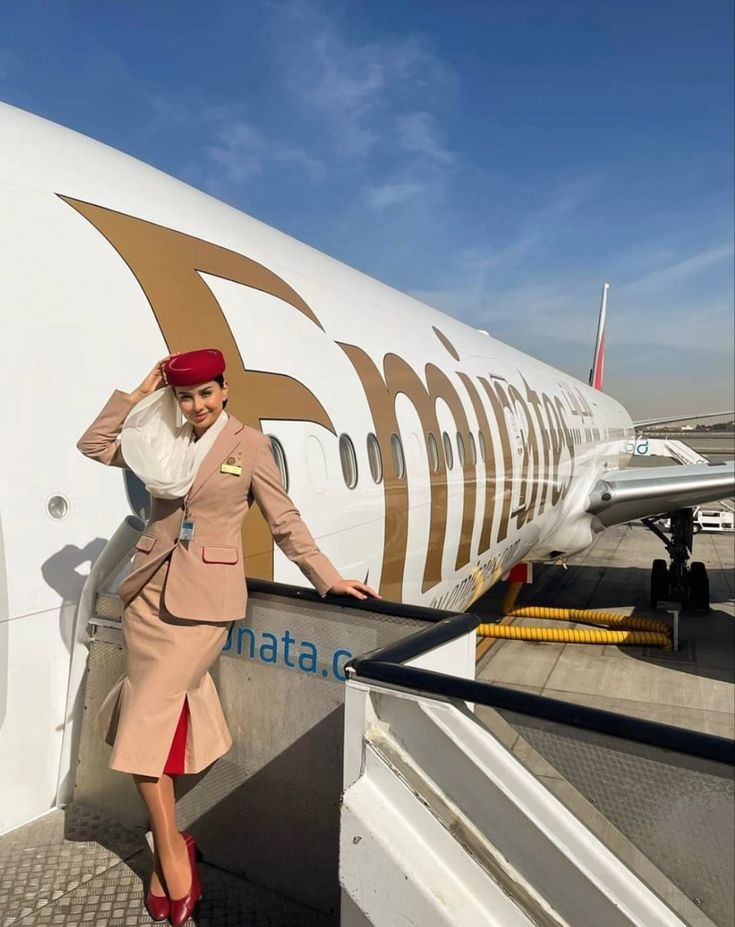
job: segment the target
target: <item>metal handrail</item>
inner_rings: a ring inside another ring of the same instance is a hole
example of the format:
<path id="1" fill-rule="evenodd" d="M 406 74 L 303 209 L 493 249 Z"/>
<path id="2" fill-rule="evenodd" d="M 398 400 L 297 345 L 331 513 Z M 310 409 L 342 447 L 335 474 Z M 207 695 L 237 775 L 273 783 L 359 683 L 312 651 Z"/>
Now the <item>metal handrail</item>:
<path id="1" fill-rule="evenodd" d="M 405 665 L 406 661 L 413 659 L 470 631 L 478 622 L 477 615 L 463 614 L 446 619 L 428 630 L 422 630 L 411 636 L 366 655 L 353 658 L 345 665 L 345 672 L 353 678 L 365 678 L 498 709 L 502 709 L 612 736 L 676 751 L 735 766 L 735 741 L 722 737 L 552 698 L 545 696 L 474 680 L 465 679 L 438 672 Z"/>

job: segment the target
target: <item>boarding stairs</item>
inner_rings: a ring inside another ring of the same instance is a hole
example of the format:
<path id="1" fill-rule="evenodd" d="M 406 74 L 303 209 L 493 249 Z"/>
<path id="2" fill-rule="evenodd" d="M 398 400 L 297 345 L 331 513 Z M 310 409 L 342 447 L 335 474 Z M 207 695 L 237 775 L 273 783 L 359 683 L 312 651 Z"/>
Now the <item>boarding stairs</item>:
<path id="1" fill-rule="evenodd" d="M 663 457 L 672 459 L 683 465 L 698 464 L 708 464 L 708 459 L 700 454 L 689 445 L 683 441 L 671 438 L 658 438 L 643 436 L 637 436 L 635 442 L 634 456 L 647 457 Z"/>
<path id="2" fill-rule="evenodd" d="M 214 674 L 234 740 L 232 750 L 202 774 L 178 780 L 178 826 L 192 830 L 204 854 L 204 898 L 191 924 L 375 927 L 414 923 L 427 927 L 628 927 L 724 926 L 732 922 L 733 754 L 731 742 L 474 681 L 477 618 L 379 601 L 330 602 L 300 588 L 252 581 L 247 618 L 234 624 Z M 69 790 L 60 792 L 58 811 L 0 838 L 0 870 L 25 873 L 9 884 L 1 926 L 149 924 L 141 902 L 148 861 L 145 815 L 132 780 L 107 768 L 108 751 L 92 727 L 95 712 L 122 669 L 120 606 L 115 590 L 127 568 L 143 523 L 131 516 L 122 524 L 91 571 L 77 617 L 64 751 L 73 760 Z M 38 852 L 51 877 L 39 886 L 29 860 Z"/>

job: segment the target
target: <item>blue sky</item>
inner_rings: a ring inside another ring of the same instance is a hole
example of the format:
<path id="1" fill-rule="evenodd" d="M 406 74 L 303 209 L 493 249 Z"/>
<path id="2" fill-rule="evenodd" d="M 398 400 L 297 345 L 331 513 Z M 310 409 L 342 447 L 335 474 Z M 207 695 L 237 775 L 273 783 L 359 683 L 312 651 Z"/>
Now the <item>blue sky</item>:
<path id="1" fill-rule="evenodd" d="M 585 0 L 476 0 L 347 0 L 331 3 L 315 0 L 199 0 L 42 2 L 27 0 L 0 8 L 0 98 L 100 139 L 197 186 L 338 258 L 583 379 L 590 365 L 601 283 L 611 281 L 606 388 L 638 416 L 733 407 L 733 10 L 730 0 Z"/>

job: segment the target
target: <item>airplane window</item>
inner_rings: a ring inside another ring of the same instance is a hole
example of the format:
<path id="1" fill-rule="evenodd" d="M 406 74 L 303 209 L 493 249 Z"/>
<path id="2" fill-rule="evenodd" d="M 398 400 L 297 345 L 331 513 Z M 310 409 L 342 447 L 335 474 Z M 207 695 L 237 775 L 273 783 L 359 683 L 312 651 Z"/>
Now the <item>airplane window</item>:
<path id="1" fill-rule="evenodd" d="M 150 514 L 151 503 L 149 494 L 140 478 L 132 470 L 124 469 L 124 483 L 130 509 L 137 515 L 145 521 L 147 521 Z"/>
<path id="2" fill-rule="evenodd" d="M 447 432 L 443 432 L 443 443 L 447 468 L 448 469 L 452 469 L 453 465 L 453 453 L 451 443 L 451 441 Z"/>
<path id="3" fill-rule="evenodd" d="M 478 430 L 478 440 L 481 458 L 483 462 L 487 462 L 487 452 L 485 440 L 482 430 Z"/>
<path id="4" fill-rule="evenodd" d="M 470 458 L 473 465 L 477 464 L 477 452 L 474 437 L 471 431 L 468 434 L 470 453 Z"/>
<path id="5" fill-rule="evenodd" d="M 273 455 L 277 466 L 280 472 L 282 484 L 285 490 L 288 491 L 289 483 L 288 467 L 287 466 L 285 452 L 279 440 L 274 435 L 268 435 L 270 442 Z"/>
<path id="6" fill-rule="evenodd" d="M 383 470 L 382 457 L 378 440 L 374 433 L 369 433 L 367 437 L 367 448 L 369 464 L 372 478 L 377 485 L 382 481 L 383 475 Z"/>
<path id="7" fill-rule="evenodd" d="M 405 459 L 401 439 L 396 433 L 391 434 L 391 449 L 395 474 L 398 479 L 404 478 L 405 472 Z"/>
<path id="8" fill-rule="evenodd" d="M 357 483 L 358 475 L 357 459 L 354 446 L 352 441 L 348 435 L 343 433 L 339 439 L 339 446 L 340 458 L 344 481 L 349 489 L 354 489 Z"/>
<path id="9" fill-rule="evenodd" d="M 464 442 L 459 431 L 456 434 L 457 449 L 458 453 L 459 464 L 462 469 L 465 465 L 466 458 Z"/>
<path id="10" fill-rule="evenodd" d="M 432 472 L 438 472 L 440 463 L 438 447 L 437 444 L 436 439 L 432 432 L 427 432 L 427 445 L 430 465 Z"/>

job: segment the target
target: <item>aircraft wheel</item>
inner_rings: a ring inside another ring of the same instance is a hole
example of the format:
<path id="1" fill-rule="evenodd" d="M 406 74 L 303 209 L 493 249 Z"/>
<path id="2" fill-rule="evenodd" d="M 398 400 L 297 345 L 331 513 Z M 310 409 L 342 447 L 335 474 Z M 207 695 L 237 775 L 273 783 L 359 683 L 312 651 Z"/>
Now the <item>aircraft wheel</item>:
<path id="1" fill-rule="evenodd" d="M 697 534 L 701 532 L 702 530 L 702 525 L 696 522 L 695 521 L 692 527 L 693 534 Z"/>
<path id="2" fill-rule="evenodd" d="M 696 561 L 691 563 L 689 573 L 689 607 L 693 610 L 700 612 L 708 612 L 710 608 L 710 595 L 709 580 L 705 564 L 701 562 Z"/>
<path id="3" fill-rule="evenodd" d="M 650 601 L 651 607 L 655 608 L 660 600 L 668 600 L 670 583 L 668 564 L 662 559 L 655 559 L 652 564 L 650 583 Z"/>

